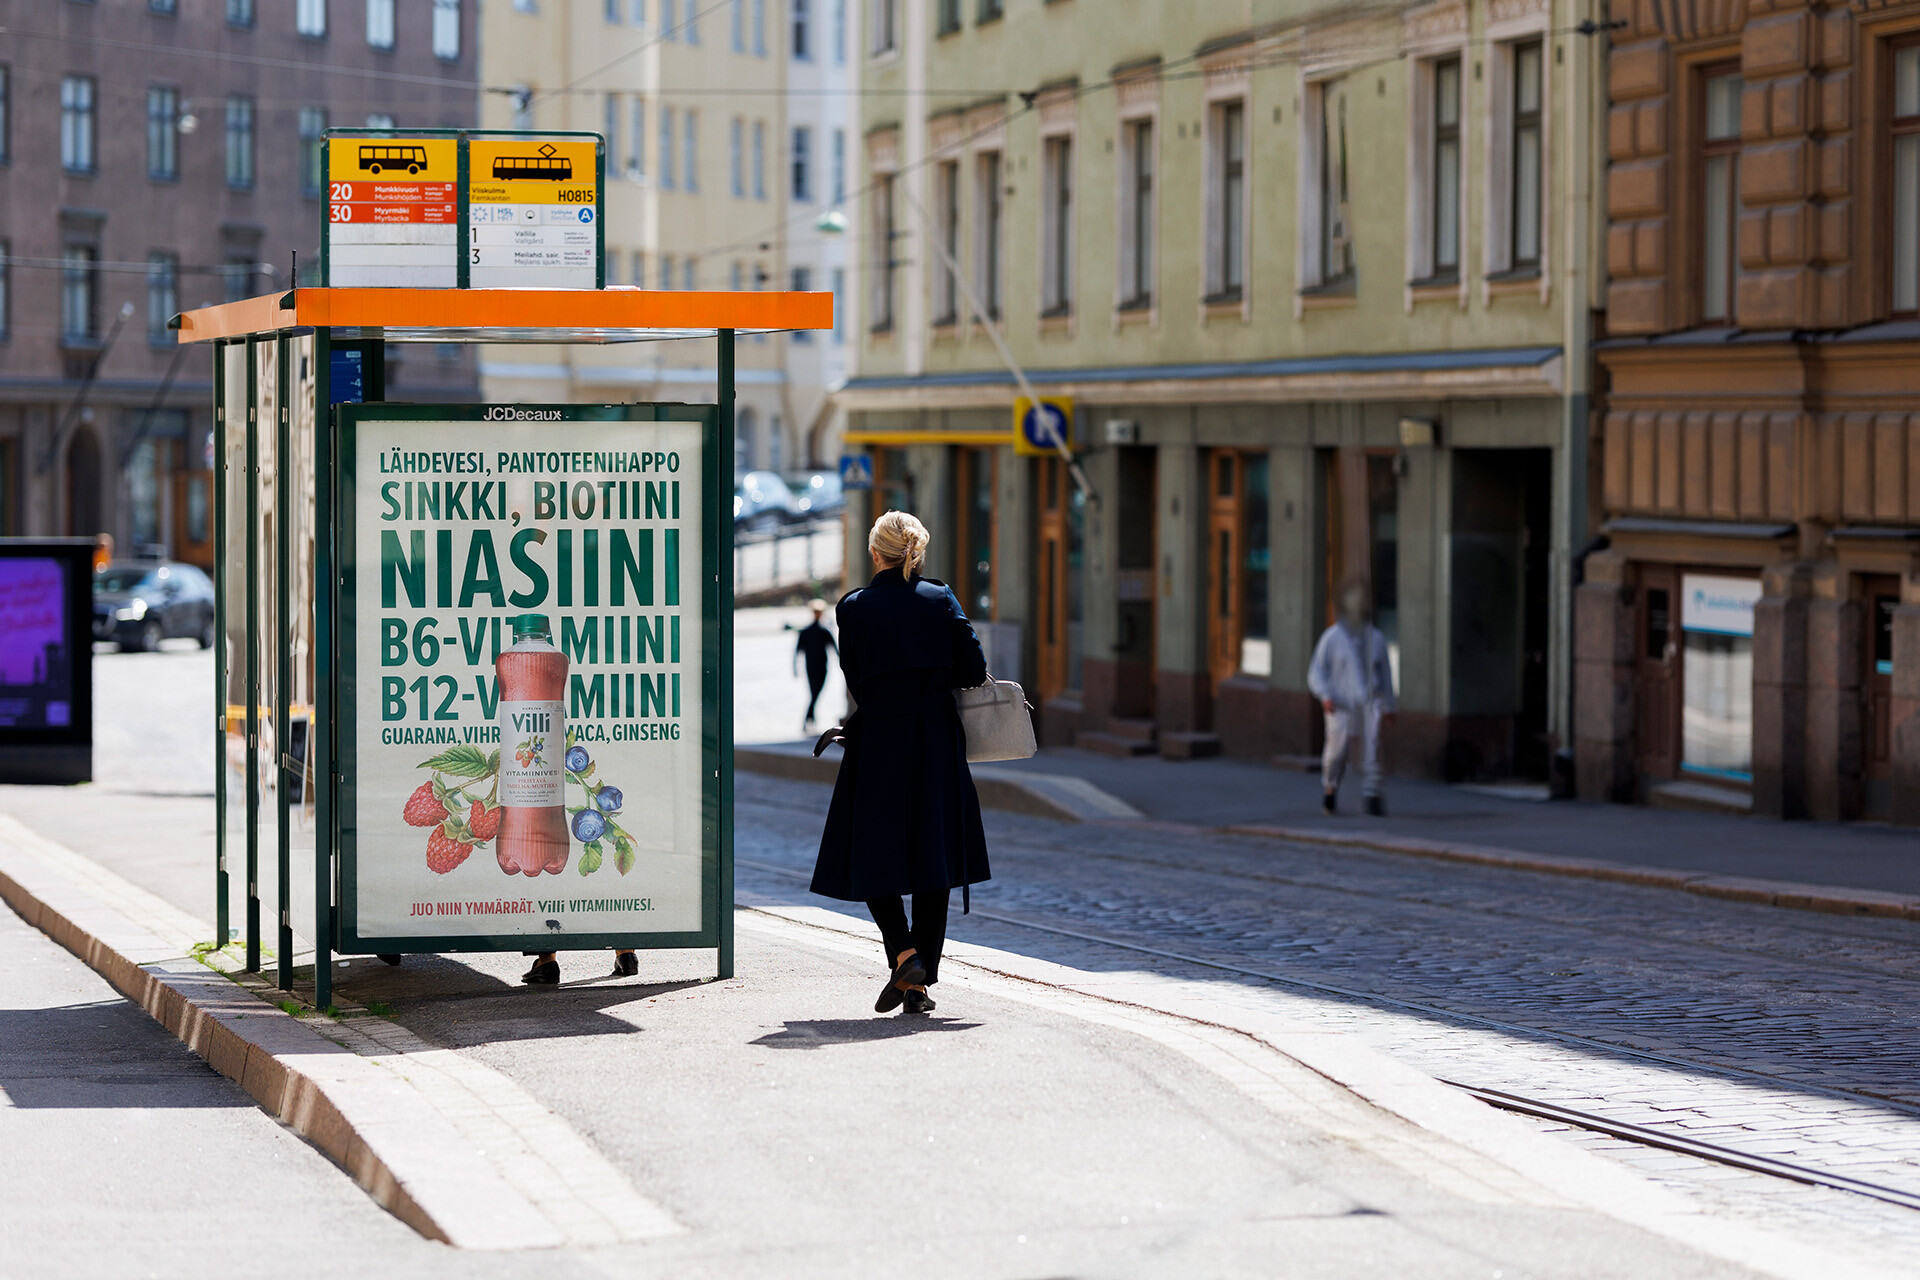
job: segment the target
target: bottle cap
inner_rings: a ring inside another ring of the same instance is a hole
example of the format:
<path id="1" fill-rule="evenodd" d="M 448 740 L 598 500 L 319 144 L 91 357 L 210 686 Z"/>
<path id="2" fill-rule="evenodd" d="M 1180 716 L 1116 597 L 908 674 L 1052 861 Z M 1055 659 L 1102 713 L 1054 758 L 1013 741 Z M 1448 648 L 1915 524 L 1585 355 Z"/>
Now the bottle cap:
<path id="1" fill-rule="evenodd" d="M 530 613 L 515 616 L 511 619 L 512 637 L 514 643 L 529 639 L 551 642 L 551 628 L 547 615 Z"/>

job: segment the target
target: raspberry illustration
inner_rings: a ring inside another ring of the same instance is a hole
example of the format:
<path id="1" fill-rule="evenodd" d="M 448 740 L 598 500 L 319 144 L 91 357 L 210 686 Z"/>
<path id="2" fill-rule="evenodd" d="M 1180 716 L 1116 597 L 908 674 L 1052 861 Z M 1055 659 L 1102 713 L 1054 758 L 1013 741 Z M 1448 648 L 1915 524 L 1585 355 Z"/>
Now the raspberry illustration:
<path id="1" fill-rule="evenodd" d="M 594 794 L 593 801 L 596 807 L 605 813 L 617 813 L 623 802 L 623 793 L 619 788 L 611 786 L 603 786 Z"/>
<path id="2" fill-rule="evenodd" d="M 583 809 L 575 815 L 572 821 L 572 830 L 575 837 L 583 842 L 590 842 L 599 838 L 606 830 L 606 819 L 595 809 Z"/>
<path id="3" fill-rule="evenodd" d="M 433 782 L 429 781 L 415 790 L 406 803 L 403 816 L 408 824 L 422 827 L 438 825 L 448 817 L 448 811 L 440 799 L 435 795 Z"/>
<path id="4" fill-rule="evenodd" d="M 568 749 L 565 756 L 565 764 L 567 769 L 575 773 L 579 773 L 585 770 L 590 762 L 589 754 L 584 747 L 575 746 Z"/>
<path id="5" fill-rule="evenodd" d="M 444 875 L 461 865 L 471 853 L 474 846 L 470 843 L 458 840 L 448 835 L 443 827 L 437 827 L 429 836 L 427 848 L 427 865 L 434 873 Z"/>
<path id="6" fill-rule="evenodd" d="M 500 821 L 500 806 L 496 805 L 489 808 L 484 800 L 477 800 L 467 814 L 468 826 L 477 840 L 484 842 L 492 839 L 497 833 Z"/>

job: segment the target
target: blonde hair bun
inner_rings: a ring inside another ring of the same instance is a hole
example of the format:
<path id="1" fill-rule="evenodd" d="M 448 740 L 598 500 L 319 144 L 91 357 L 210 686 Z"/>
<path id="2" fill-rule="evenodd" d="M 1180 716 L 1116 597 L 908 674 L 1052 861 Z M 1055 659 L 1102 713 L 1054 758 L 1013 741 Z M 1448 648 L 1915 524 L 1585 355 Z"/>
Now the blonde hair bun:
<path id="1" fill-rule="evenodd" d="M 876 520 L 869 535 L 869 551 L 884 567 L 897 568 L 909 579 L 923 562 L 930 535 L 920 520 L 905 511 L 889 510 Z"/>

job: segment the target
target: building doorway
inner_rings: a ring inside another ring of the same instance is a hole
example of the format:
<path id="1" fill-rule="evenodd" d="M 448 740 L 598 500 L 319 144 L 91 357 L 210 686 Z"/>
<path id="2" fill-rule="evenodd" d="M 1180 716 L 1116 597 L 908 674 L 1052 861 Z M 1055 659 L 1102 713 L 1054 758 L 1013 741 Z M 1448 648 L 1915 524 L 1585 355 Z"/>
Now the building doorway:
<path id="1" fill-rule="evenodd" d="M 1636 717 L 1640 772 L 1649 779 L 1670 780 L 1676 775 L 1678 766 L 1680 685 L 1677 571 L 1669 566 L 1644 566 L 1640 575 L 1635 673 Z"/>
<path id="2" fill-rule="evenodd" d="M 1865 608 L 1861 680 L 1864 739 L 1861 762 L 1868 785 L 1868 807 L 1871 812 L 1885 812 L 1888 781 L 1891 776 L 1891 696 L 1893 669 L 1893 617 L 1900 604 L 1899 579 L 1889 576 L 1869 576 L 1862 583 Z"/>
<path id="3" fill-rule="evenodd" d="M 961 445 L 955 449 L 954 479 L 956 491 L 955 567 L 953 587 L 969 618 L 977 622 L 996 619 L 997 605 L 994 589 L 994 564 L 997 541 L 997 514 L 996 493 L 998 448 Z"/>
<path id="4" fill-rule="evenodd" d="M 103 531 L 101 495 L 101 454 L 97 439 L 89 428 L 83 426 L 75 431 L 67 449 L 67 533 L 71 536 L 92 536 Z"/>
<path id="5" fill-rule="evenodd" d="M 1112 650 L 1114 671 L 1113 716 L 1124 718 L 1154 718 L 1157 708 L 1156 686 L 1157 654 L 1155 567 L 1157 556 L 1157 507 L 1156 496 L 1157 448 L 1124 445 L 1117 450 L 1115 628 Z"/>
<path id="6" fill-rule="evenodd" d="M 1063 460 L 1054 455 L 1036 460 L 1039 502 L 1037 592 L 1039 691 L 1043 700 L 1079 693 L 1082 686 L 1081 672 L 1083 609 L 1084 495 L 1074 483 Z"/>
<path id="7" fill-rule="evenodd" d="M 1269 461 L 1267 453 L 1218 449 L 1210 455 L 1208 481 L 1208 665 L 1212 686 L 1241 673 L 1264 678 L 1271 675 L 1271 647 L 1269 621 L 1270 534 L 1269 523 Z"/>

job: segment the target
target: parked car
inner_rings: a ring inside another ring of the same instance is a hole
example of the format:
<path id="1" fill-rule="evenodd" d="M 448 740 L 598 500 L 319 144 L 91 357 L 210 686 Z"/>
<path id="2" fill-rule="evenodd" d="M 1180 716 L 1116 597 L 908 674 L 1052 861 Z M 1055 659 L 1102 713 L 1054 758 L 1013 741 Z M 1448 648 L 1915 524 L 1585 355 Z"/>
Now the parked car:
<path id="1" fill-rule="evenodd" d="M 795 501 L 796 513 L 800 518 L 807 519 L 836 515 L 844 509 L 846 502 L 840 477 L 837 472 L 818 471 L 805 473 L 795 479 Z"/>
<path id="2" fill-rule="evenodd" d="M 796 517 L 795 497 L 782 478 L 771 471 L 752 471 L 742 477 L 736 489 L 734 508 L 735 527 L 744 525 L 752 529 L 767 529 L 775 527 Z"/>
<path id="3" fill-rule="evenodd" d="M 95 640 L 116 640 L 124 651 L 153 650 L 168 638 L 191 637 L 203 648 L 211 647 L 215 639 L 214 587 L 207 575 L 193 565 L 167 561 L 115 561 L 94 573 L 94 606 L 92 632 Z"/>

